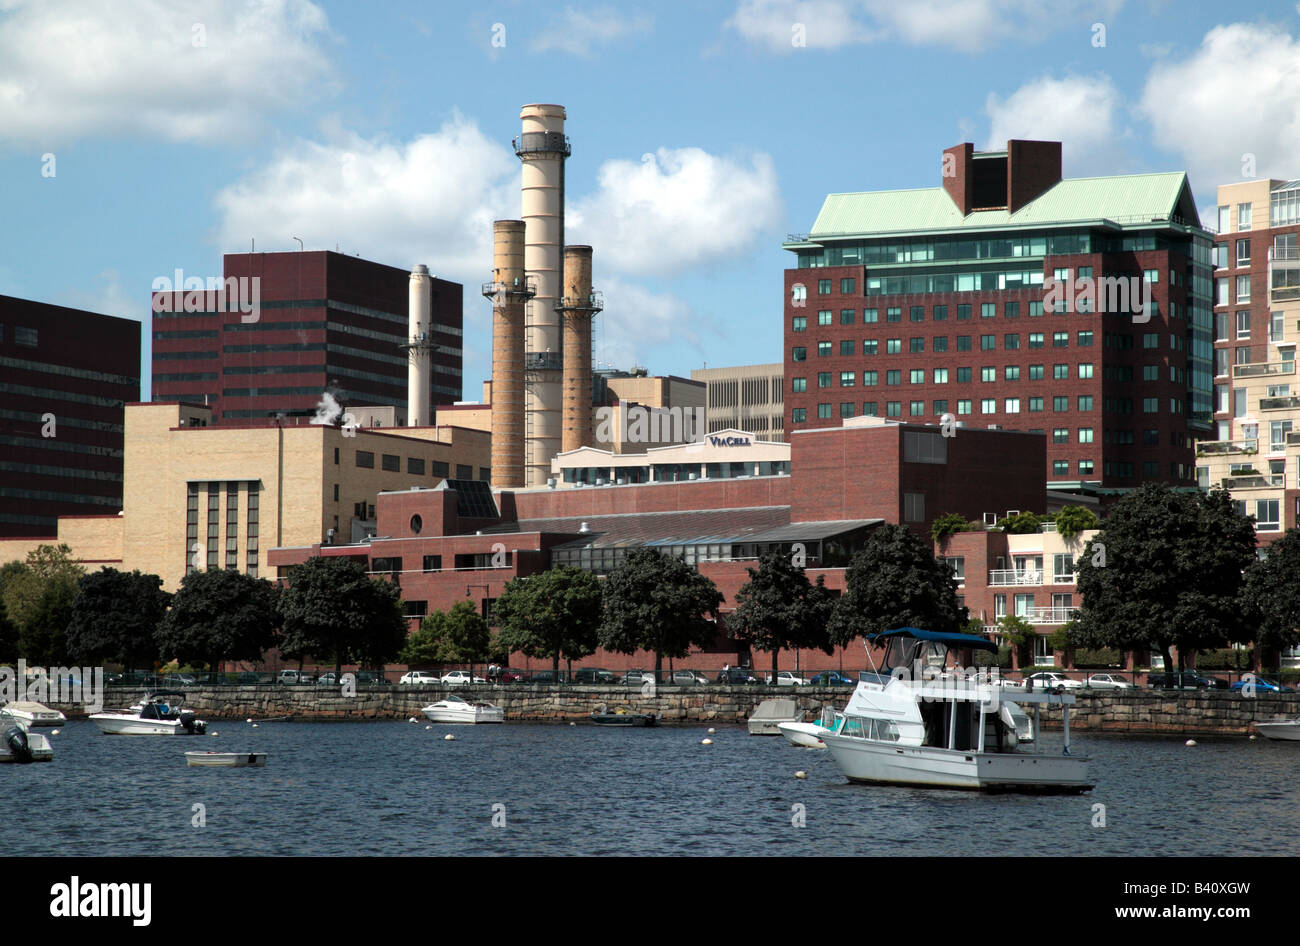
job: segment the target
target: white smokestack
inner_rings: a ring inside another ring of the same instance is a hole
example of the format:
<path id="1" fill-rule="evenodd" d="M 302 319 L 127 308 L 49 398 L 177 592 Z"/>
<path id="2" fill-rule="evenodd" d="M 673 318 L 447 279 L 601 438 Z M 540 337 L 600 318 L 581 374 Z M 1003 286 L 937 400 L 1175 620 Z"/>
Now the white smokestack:
<path id="1" fill-rule="evenodd" d="M 431 386 L 432 382 L 432 282 L 426 264 L 417 264 L 412 271 L 409 284 L 408 403 L 408 426 L 424 426 L 432 423 Z"/>

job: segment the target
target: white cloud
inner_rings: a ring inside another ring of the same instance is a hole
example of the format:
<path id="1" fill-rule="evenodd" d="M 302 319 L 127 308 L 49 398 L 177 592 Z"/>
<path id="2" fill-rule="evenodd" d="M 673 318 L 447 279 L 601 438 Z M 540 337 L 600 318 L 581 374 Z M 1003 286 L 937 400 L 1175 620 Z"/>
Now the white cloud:
<path id="1" fill-rule="evenodd" d="M 618 271 L 633 274 L 670 272 L 735 255 L 747 249 L 761 233 L 778 225 L 781 205 L 776 174 L 771 157 L 761 152 L 747 160 L 718 157 L 698 148 L 664 149 L 643 156 L 641 161 L 613 160 L 601 165 L 596 193 L 569 202 L 566 223 L 566 241 L 592 244 L 599 260 Z"/>
<path id="2" fill-rule="evenodd" d="M 654 291 L 615 276 L 593 279 L 596 288 L 603 292 L 606 308 L 593 328 L 593 357 L 596 361 L 623 368 L 637 364 L 650 366 L 655 360 L 650 356 L 657 348 L 680 362 L 688 360 L 681 356 L 688 350 L 704 353 L 700 337 L 696 330 L 697 319 L 690 305 L 669 291 Z"/>
<path id="3" fill-rule="evenodd" d="M 291 108 L 331 82 L 329 63 L 314 42 L 329 29 L 324 12 L 308 0 L 249 0 L 238 5 L 221 0 L 135 0 L 131 3 L 104 3 L 99 0 L 8 0 L 0 5 L 0 138 L 53 144 L 92 134 L 142 133 L 172 141 L 231 141 L 254 135 L 264 114 Z"/>
<path id="4" fill-rule="evenodd" d="M 553 19 L 547 27 L 534 37 L 531 43 L 532 50 L 540 52 L 555 50 L 589 58 L 594 47 L 630 34 L 643 34 L 649 32 L 653 24 L 652 18 L 644 15 L 626 16 L 608 7 L 595 8 L 585 11 L 567 6 L 563 14 Z"/>
<path id="5" fill-rule="evenodd" d="M 1188 171 L 1193 186 L 1202 190 L 1245 178 L 1297 177 L 1297 157 L 1300 153 L 1300 42 L 1278 26 L 1239 23 L 1215 27 L 1206 34 L 1197 52 L 1182 60 L 1166 59 L 1152 67 L 1141 97 L 1140 109 L 1150 123 L 1154 143 L 1178 155 Z M 1247 167 L 1247 155 L 1254 155 L 1254 172 Z"/>
<path id="6" fill-rule="evenodd" d="M 128 293 L 122 284 L 120 274 L 114 269 L 108 267 L 95 275 L 95 288 L 87 290 L 69 287 L 60 294 L 60 303 L 94 313 L 108 315 L 145 322 L 151 315 L 148 293 Z"/>
<path id="7" fill-rule="evenodd" d="M 1123 5 L 1123 0 L 1104 0 L 1100 4 L 1077 0 L 1060 0 L 1046 4 L 1039 0 L 911 0 L 902 4 L 894 0 L 740 0 L 734 14 L 724 23 L 751 42 L 775 52 L 788 52 L 797 47 L 792 41 L 795 24 L 803 24 L 808 48 L 829 48 L 885 40 L 899 41 L 915 45 L 936 45 L 973 53 L 1005 40 L 1023 41 L 1074 24 L 1083 30 L 1113 14 Z"/>
<path id="8" fill-rule="evenodd" d="M 984 108 L 990 119 L 990 129 L 984 147 L 994 151 L 1004 148 L 1008 139 L 1058 140 L 1062 142 L 1063 173 L 1067 177 L 1123 173 L 1128 162 L 1121 142 L 1126 133 L 1119 125 L 1124 107 L 1121 96 L 1108 75 L 1098 74 L 1093 76 L 1041 77 L 1023 85 L 1005 99 L 990 93 Z"/>
<path id="9" fill-rule="evenodd" d="M 486 137 L 474 123 L 457 114 L 434 133 L 421 135 L 408 142 L 391 142 L 338 131 L 328 142 L 299 141 L 275 154 L 263 167 L 219 192 L 215 200 L 221 216 L 216 235 L 223 250 L 245 246 L 251 236 L 269 248 L 295 248 L 290 235 L 300 237 L 308 248 L 333 248 L 336 243 L 346 252 L 399 267 L 425 262 L 435 274 L 477 285 L 490 275 L 492 220 L 519 216 L 519 164 L 505 146 Z"/>

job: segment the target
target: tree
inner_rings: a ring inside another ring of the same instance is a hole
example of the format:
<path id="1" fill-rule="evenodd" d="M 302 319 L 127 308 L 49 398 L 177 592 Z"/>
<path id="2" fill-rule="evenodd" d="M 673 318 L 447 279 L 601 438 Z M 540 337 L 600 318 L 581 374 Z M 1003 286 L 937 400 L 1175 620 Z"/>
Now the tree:
<path id="1" fill-rule="evenodd" d="M 473 663 L 488 660 L 492 639 L 487 623 L 469 601 L 459 601 L 447 612 L 435 611 L 424 618 L 418 630 L 409 638 L 398 659 L 409 665 L 423 665 L 453 663 L 468 663 L 472 669 Z"/>
<path id="2" fill-rule="evenodd" d="M 307 653 L 319 658 L 333 658 L 337 673 L 345 660 L 365 666 L 377 666 L 395 658 L 407 641 L 407 623 L 402 611 L 400 590 L 395 583 L 382 579 L 372 579 L 362 562 L 335 556 L 316 556 L 290 569 L 287 577 L 288 587 L 281 591 L 280 608 L 282 620 L 281 652 L 285 657 L 302 659 Z"/>
<path id="3" fill-rule="evenodd" d="M 1002 532 L 1009 534 L 1031 534 L 1039 532 L 1043 520 L 1033 512 L 1025 511 L 1004 518 L 998 525 Z"/>
<path id="4" fill-rule="evenodd" d="M 965 517 L 956 513 L 947 513 L 934 520 L 931 527 L 931 535 L 933 539 L 940 547 L 944 547 L 951 536 L 959 532 L 966 531 L 970 525 Z"/>
<path id="5" fill-rule="evenodd" d="M 716 621 L 723 597 L 712 581 L 676 556 L 663 555 L 654 549 L 644 547 L 631 551 L 607 577 L 604 584 L 604 616 L 600 629 L 600 644 L 608 650 L 629 655 L 640 648 L 654 652 L 656 680 L 660 675 L 663 658 L 678 659 L 685 657 L 692 646 L 705 647 L 714 643 L 718 633 Z"/>
<path id="6" fill-rule="evenodd" d="M 1300 643 L 1300 582 L 1296 576 L 1300 574 L 1300 529 L 1293 527 L 1267 547 L 1267 557 L 1256 561 L 1247 569 L 1243 591 L 1244 610 L 1256 629 L 1254 638 L 1258 655 L 1266 651 L 1276 653 Z"/>
<path id="7" fill-rule="evenodd" d="M 795 566 L 789 554 L 773 551 L 760 556 L 758 569 L 747 568 L 749 579 L 739 590 L 736 597 L 737 607 L 727 620 L 728 629 L 734 631 L 737 638 L 754 648 L 771 653 L 773 682 L 777 679 L 779 650 L 796 648 L 819 649 L 829 655 L 834 652 L 826 627 L 834 605 L 834 596 L 825 586 L 824 577 L 819 575 L 815 584 L 809 581 L 802 567 Z"/>
<path id="8" fill-rule="evenodd" d="M 162 591 L 162 577 L 137 571 L 126 573 L 110 567 L 80 577 L 66 636 L 68 655 L 74 660 L 87 663 L 109 661 L 128 667 L 151 667 L 158 654 L 155 638 L 159 626 L 166 614 L 171 595 Z"/>
<path id="9" fill-rule="evenodd" d="M 1114 503 L 1100 531 L 1085 547 L 1076 564 L 1077 587 L 1084 603 L 1071 635 L 1076 646 L 1162 653 L 1166 668 L 1172 668 L 1171 648 L 1178 647 L 1180 663 L 1187 652 L 1251 638 L 1240 604 L 1244 570 L 1254 561 L 1255 534 L 1251 520 L 1235 511 L 1230 495 L 1224 490 L 1180 491 L 1163 484 L 1147 484 Z"/>
<path id="10" fill-rule="evenodd" d="M 595 651 L 601 612 L 601 591 L 599 580 L 590 572 L 568 566 L 558 566 L 541 573 L 510 581 L 495 602 L 494 613 L 499 628 L 498 645 L 510 652 L 518 651 L 533 659 L 552 659 L 552 669 L 558 672 L 561 656 L 568 660 L 581 659 Z"/>
<path id="11" fill-rule="evenodd" d="M 185 576 L 157 633 L 157 646 L 163 658 L 177 660 L 183 664 L 205 664 L 215 671 L 222 660 L 260 661 L 267 650 L 274 646 L 279 622 L 278 605 L 279 591 L 271 582 L 231 570 L 193 571 Z"/>
<path id="12" fill-rule="evenodd" d="M 1015 654 L 1018 667 L 1022 669 L 1032 666 L 1033 662 L 1032 643 L 1037 635 L 1033 626 L 1020 615 L 1007 614 L 998 620 L 1001 637 L 1011 648 Z"/>
<path id="13" fill-rule="evenodd" d="M 860 552 L 855 555 L 846 573 L 846 592 L 836 603 L 829 626 L 831 641 L 844 647 L 860 636 L 869 636 L 900 627 L 911 626 L 934 631 L 959 632 L 967 620 L 968 610 L 958 604 L 952 570 L 936 559 L 930 546 L 906 526 L 884 524 L 875 529 Z"/>
<path id="14" fill-rule="evenodd" d="M 29 552 L 24 563 L 9 563 L 0 573 L 3 580 L 3 603 L 6 613 L 17 629 L 19 654 L 33 664 L 55 664 L 66 659 L 65 635 L 77 589 L 77 582 L 85 572 L 84 568 L 71 557 L 71 548 L 66 545 L 43 544 Z"/>
<path id="15" fill-rule="evenodd" d="M 1085 507 L 1077 505 L 1069 505 L 1057 512 L 1054 518 L 1058 534 L 1068 541 L 1084 531 L 1098 528 L 1100 523 L 1096 515 L 1090 510 Z"/>

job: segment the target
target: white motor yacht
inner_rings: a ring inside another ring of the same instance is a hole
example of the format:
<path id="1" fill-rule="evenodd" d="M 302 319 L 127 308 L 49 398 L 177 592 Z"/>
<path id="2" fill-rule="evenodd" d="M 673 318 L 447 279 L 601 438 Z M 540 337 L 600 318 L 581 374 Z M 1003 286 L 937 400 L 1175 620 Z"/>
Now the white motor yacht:
<path id="1" fill-rule="evenodd" d="M 483 701 L 469 702 L 456 695 L 449 695 L 440 701 L 425 706 L 422 711 L 427 718 L 436 723 L 456 723 L 465 724 L 488 723 L 504 723 L 504 709 L 489 702 Z"/>
<path id="2" fill-rule="evenodd" d="M 1286 719 L 1278 719 L 1268 722 L 1258 722 L 1254 724 L 1259 733 L 1268 739 L 1283 741 L 1300 741 L 1300 717 Z"/>
<path id="3" fill-rule="evenodd" d="M 965 651 L 997 649 L 991 642 L 973 635 L 902 628 L 879 635 L 887 644 L 885 664 L 876 672 L 864 672 L 846 708 L 838 731 L 819 734 L 841 771 L 850 781 L 993 791 L 1076 793 L 1091 789 L 1087 757 L 1071 754 L 1069 742 L 1069 706 L 1075 703 L 1075 695 L 1037 690 L 1015 691 L 1016 703 L 1033 706 L 1032 733 L 1033 751 L 1025 751 L 1020 710 L 1005 701 L 997 680 L 969 680 L 947 666 L 949 655 Z M 1040 711 L 1044 704 L 1063 707 L 1064 742 L 1058 754 L 1042 750 Z"/>
<path id="4" fill-rule="evenodd" d="M 193 712 L 182 708 L 186 695 L 178 691 L 155 691 L 148 694 L 143 701 L 130 709 L 93 714 L 89 717 L 105 735 L 203 735 L 206 731 L 206 722 L 197 718 Z"/>
<path id="5" fill-rule="evenodd" d="M 42 734 L 28 732 L 28 723 L 23 719 L 9 713 L 7 707 L 0 710 L 0 763 L 16 763 L 47 762 L 53 760 L 53 750 L 48 738 Z"/>
<path id="6" fill-rule="evenodd" d="M 63 712 L 51 709 L 43 704 L 35 701 L 15 701 L 4 704 L 3 711 L 14 717 L 27 723 L 28 727 L 49 726 L 61 725 L 66 722 L 66 717 Z"/>

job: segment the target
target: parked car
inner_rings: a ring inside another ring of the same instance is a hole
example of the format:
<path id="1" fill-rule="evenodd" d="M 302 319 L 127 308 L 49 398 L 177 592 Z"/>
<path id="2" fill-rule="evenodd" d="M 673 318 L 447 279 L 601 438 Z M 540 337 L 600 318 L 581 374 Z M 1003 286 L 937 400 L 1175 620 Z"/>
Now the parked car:
<path id="1" fill-rule="evenodd" d="M 314 675 L 308 672 L 289 669 L 283 669 L 276 675 L 276 684 L 290 685 L 309 684 L 314 682 Z"/>
<path id="2" fill-rule="evenodd" d="M 1087 687 L 1094 689 L 1135 689 L 1134 684 L 1117 675 L 1106 673 L 1099 673 L 1088 676 L 1085 682 Z"/>
<path id="3" fill-rule="evenodd" d="M 356 682 L 358 686 L 386 686 L 391 685 L 389 680 L 377 672 L 361 670 L 356 672 Z"/>
<path id="4" fill-rule="evenodd" d="M 523 672 L 509 667 L 502 667 L 498 669 L 498 682 L 503 683 L 509 683 L 524 682 L 527 678 Z"/>
<path id="5" fill-rule="evenodd" d="M 340 679 L 342 675 L 338 675 L 333 671 L 329 671 L 319 676 L 316 681 L 316 686 L 320 687 L 340 685 Z"/>
<path id="6" fill-rule="evenodd" d="M 673 670 L 671 677 L 671 684 L 677 686 L 707 685 L 709 681 L 704 675 L 698 672 L 690 670 Z"/>
<path id="7" fill-rule="evenodd" d="M 190 674 L 182 674 L 178 673 L 164 676 L 162 682 L 162 686 L 168 688 L 191 687 L 197 685 L 197 678 Z"/>
<path id="8" fill-rule="evenodd" d="M 857 681 L 839 671 L 832 670 L 821 672 L 813 676 L 809 681 L 810 685 L 821 686 L 855 686 Z"/>
<path id="9" fill-rule="evenodd" d="M 619 683 L 619 678 L 614 672 L 601 668 L 580 668 L 574 674 L 574 683 L 590 685 Z"/>
<path id="10" fill-rule="evenodd" d="M 1292 688 L 1278 682 L 1254 675 L 1252 679 L 1244 678 L 1231 684 L 1231 689 L 1237 691 L 1244 691 L 1246 686 L 1253 683 L 1256 692 L 1273 692 L 1290 693 L 1297 692 Z"/>
<path id="11" fill-rule="evenodd" d="M 484 678 L 473 675 L 466 671 L 458 670 L 453 670 L 443 675 L 439 680 L 442 685 L 449 686 L 454 686 L 474 684 L 481 684 L 487 682 Z"/>
<path id="12" fill-rule="evenodd" d="M 731 668 L 720 671 L 715 682 L 727 684 L 738 685 L 757 684 L 757 679 L 749 674 L 744 670 L 740 668 Z"/>
<path id="13" fill-rule="evenodd" d="M 1083 688 L 1083 683 L 1056 672 L 1038 672 L 1026 678 L 1026 682 L 1035 689 L 1048 690 L 1059 692 Z"/>
<path id="14" fill-rule="evenodd" d="M 791 671 L 778 671 L 775 684 L 779 686 L 785 685 L 794 686 L 808 685 L 808 681 L 801 676 Z M 773 685 L 773 679 L 770 673 L 765 678 L 766 685 Z"/>
<path id="15" fill-rule="evenodd" d="M 1148 686 L 1152 688 L 1211 689 L 1228 689 L 1228 683 L 1218 678 L 1204 675 L 1192 670 L 1185 670 L 1180 673 L 1176 672 L 1157 672 L 1148 674 Z"/>
<path id="16" fill-rule="evenodd" d="M 619 682 L 624 685 L 631 685 L 640 686 L 647 680 L 654 680 L 654 673 L 650 671 L 635 669 L 627 672 L 620 678 Z"/>
<path id="17" fill-rule="evenodd" d="M 251 671 L 244 671 L 239 673 L 234 681 L 236 685 L 255 685 L 264 682 L 262 674 Z"/>
<path id="18" fill-rule="evenodd" d="M 540 670 L 532 673 L 528 682 L 535 684 L 563 684 L 568 682 L 565 671 Z"/>
<path id="19" fill-rule="evenodd" d="M 436 685 L 441 682 L 439 676 L 433 673 L 424 671 L 409 671 L 399 679 L 399 684 L 404 685 Z"/>

